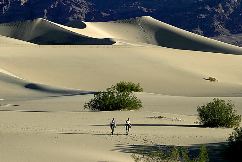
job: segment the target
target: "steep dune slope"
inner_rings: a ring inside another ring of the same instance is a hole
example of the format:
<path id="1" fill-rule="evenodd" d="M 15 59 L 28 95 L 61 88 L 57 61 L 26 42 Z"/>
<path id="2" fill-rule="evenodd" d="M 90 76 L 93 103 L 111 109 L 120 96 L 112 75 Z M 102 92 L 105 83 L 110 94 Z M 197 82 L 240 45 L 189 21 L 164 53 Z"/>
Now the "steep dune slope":
<path id="1" fill-rule="evenodd" d="M 56 95 L 54 96 L 71 95 L 79 95 L 92 94 L 92 92 L 76 90 L 72 89 L 58 88 L 54 86 L 50 86 L 39 84 L 34 83 L 29 81 L 27 81 L 19 77 L 0 68 L 0 85 L 1 89 L 0 94 L 0 99 L 4 99 L 6 98 L 12 100 L 31 100 L 37 98 L 41 98 Z"/>
<path id="2" fill-rule="evenodd" d="M 35 19 L 37 20 L 30 21 L 18 22 L 14 23 L 0 24 L 0 35 L 1 35 L 21 40 L 42 45 L 48 45 L 53 44 L 51 45 L 62 44 L 79 44 L 86 45 L 97 44 L 101 44 L 110 45 L 116 43 L 110 39 L 98 39 L 92 38 L 69 31 L 60 27 L 56 25 L 55 24 L 43 19 Z"/>
<path id="3" fill-rule="evenodd" d="M 108 22 L 99 22 L 95 23 L 91 22 L 85 22 L 86 26 L 81 25 L 81 29 L 75 29 L 78 27 L 77 23 L 67 24 L 68 25 L 76 28 L 72 28 L 67 27 L 69 30 L 92 37 L 107 37 L 126 42 L 146 43 L 148 44 L 155 45 L 172 48 L 199 51 L 214 52 L 221 53 L 242 54 L 242 48 L 224 43 L 195 34 L 186 31 L 167 24 L 159 21 L 147 16 L 143 16 L 145 17 L 140 17 L 132 19 L 118 21 Z"/>

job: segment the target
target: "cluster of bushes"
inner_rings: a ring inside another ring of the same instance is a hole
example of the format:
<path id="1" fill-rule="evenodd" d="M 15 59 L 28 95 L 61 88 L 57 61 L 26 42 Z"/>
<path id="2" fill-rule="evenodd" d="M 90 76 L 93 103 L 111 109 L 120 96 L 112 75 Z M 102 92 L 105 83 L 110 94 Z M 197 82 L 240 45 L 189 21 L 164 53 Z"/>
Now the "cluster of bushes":
<path id="1" fill-rule="evenodd" d="M 173 147 L 169 149 L 163 150 L 162 150 L 158 148 L 154 151 L 153 151 L 146 153 L 132 154 L 132 158 L 133 158 L 135 162 L 207 162 L 209 161 L 208 154 L 207 150 L 205 146 L 201 146 L 200 149 L 199 154 L 195 157 L 191 158 L 191 157 L 188 150 L 186 148 L 182 147 L 176 148 L 178 147 Z"/>
<path id="2" fill-rule="evenodd" d="M 139 92 L 143 90 L 140 86 L 141 85 L 130 82 L 120 82 L 105 91 L 96 93 L 94 96 L 94 98 L 84 105 L 85 108 L 93 110 L 105 111 L 124 110 L 136 110 L 142 107 L 142 103 L 141 100 L 136 97 L 132 92 Z"/>

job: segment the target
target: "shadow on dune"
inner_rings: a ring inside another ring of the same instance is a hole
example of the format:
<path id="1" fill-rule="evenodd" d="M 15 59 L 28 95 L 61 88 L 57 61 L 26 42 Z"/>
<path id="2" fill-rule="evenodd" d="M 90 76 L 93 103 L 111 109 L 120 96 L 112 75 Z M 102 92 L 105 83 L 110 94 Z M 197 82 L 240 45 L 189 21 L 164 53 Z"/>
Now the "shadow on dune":
<path id="1" fill-rule="evenodd" d="M 136 18 L 136 20 L 140 28 L 142 29 L 146 39 L 152 44 L 156 45 L 175 49 L 188 50 L 196 51 L 211 52 L 217 53 L 236 54 L 241 55 L 242 53 L 242 48 L 232 45 L 231 45 L 221 42 L 208 38 L 189 32 L 159 21 L 151 17 L 143 16 L 144 17 Z M 152 33 L 151 35 L 147 35 L 147 33 Z M 153 38 L 154 36 L 154 40 L 152 40 Z"/>
<path id="2" fill-rule="evenodd" d="M 31 20 L 20 22 L 8 23 L 4 24 L 0 24 L 0 35 L 1 35 L 36 44 L 43 45 L 111 45 L 116 43 L 113 39 L 109 38 L 94 38 L 83 35 L 70 31 L 67 29 L 49 21 L 40 18 L 40 19 Z M 78 23 L 77 25 L 84 28 L 86 27 L 85 24 Z"/>
<path id="3" fill-rule="evenodd" d="M 126 153 L 137 154 L 146 154 L 150 153 L 155 152 L 158 150 L 166 151 L 173 147 L 174 146 L 168 145 L 122 145 L 120 144 L 115 146 L 117 147 L 113 150 L 111 151 L 118 151 Z M 210 162 L 227 162 L 227 161 L 224 156 L 224 150 L 226 147 L 227 143 L 226 142 L 223 142 L 219 143 L 212 143 L 204 144 L 207 148 Z M 199 143 L 198 145 L 186 146 L 177 146 L 178 148 L 181 147 L 187 148 L 192 158 L 198 155 L 201 145 Z"/>
<path id="4" fill-rule="evenodd" d="M 47 113 L 48 111 L 48 113 L 52 111 L 37 110 L 22 110 L 20 111 L 15 111 L 18 112 L 24 112 L 37 113 Z"/>
<path id="5" fill-rule="evenodd" d="M 242 49 L 238 49 L 240 48 L 235 46 L 233 47 L 223 47 L 224 45 L 223 43 L 217 42 L 210 42 L 205 38 L 201 38 L 198 36 L 196 36 L 200 38 L 197 38 L 195 36 L 185 35 L 180 35 L 178 34 L 180 33 L 167 30 L 157 30 L 159 31 L 155 32 L 155 38 L 157 42 L 160 46 L 176 49 L 189 50 L 198 51 L 209 52 L 220 53 L 233 54 L 237 54 L 241 55 L 242 53 Z"/>
<path id="6" fill-rule="evenodd" d="M 121 136 L 119 135 L 124 136 L 125 135 L 126 137 L 126 134 L 124 133 L 115 133 L 112 135 L 110 134 L 112 133 L 90 133 L 76 132 L 60 132 L 57 134 L 71 135 L 87 135 L 100 136 Z"/>
<path id="7" fill-rule="evenodd" d="M 0 112 L 9 112 L 14 111 L 16 110 L 4 109 L 0 109 Z"/>
<path id="8" fill-rule="evenodd" d="M 122 133 L 115 133 L 112 135 L 110 134 L 112 133 L 106 133 L 100 134 L 96 133 L 98 134 L 93 134 L 91 135 L 100 136 L 108 136 L 106 135 L 112 136 L 121 136 L 119 135 L 124 136 L 125 135 L 126 137 L 126 134 Z"/>
<path id="9" fill-rule="evenodd" d="M 75 20 L 71 21 L 65 24 L 65 26 L 76 28 L 81 29 L 83 29 L 87 27 L 85 23 L 79 20 Z"/>
<path id="10" fill-rule="evenodd" d="M 34 38 L 34 39 L 29 40 L 29 42 L 41 45 L 113 45 L 115 42 L 108 38 L 98 39 L 100 38 L 94 38 L 83 36 L 77 34 L 65 32 L 51 31 L 49 31 L 44 34 Z"/>
<path id="11" fill-rule="evenodd" d="M 54 88 L 44 85 L 32 83 L 27 83 L 29 84 L 25 84 L 24 87 L 31 90 L 41 91 L 42 92 L 53 93 L 62 94 L 62 96 L 67 96 L 84 95 L 94 94 L 97 92 L 90 91 L 86 91 L 74 90 L 62 89 Z M 60 97 L 58 96 L 50 96 L 53 97 Z"/>
<path id="12" fill-rule="evenodd" d="M 18 110 L 4 109 L 0 109 L 0 112 L 17 112 L 30 113 L 49 113 L 53 111 L 38 110 Z"/>
<path id="13" fill-rule="evenodd" d="M 79 135 L 77 134 L 81 135 L 84 134 L 82 135 L 88 134 L 90 133 L 77 132 L 61 132 L 57 134 L 70 135 Z"/>
<path id="14" fill-rule="evenodd" d="M 132 124 L 132 126 L 136 126 L 151 127 L 190 127 L 201 128 L 205 128 L 201 125 L 193 125 L 179 124 Z M 108 125 L 90 125 L 93 126 L 110 126 Z M 124 124 L 117 124 L 117 126 L 124 126 Z"/>
<path id="15" fill-rule="evenodd" d="M 155 38 L 160 46 L 177 49 L 188 50 L 198 51 L 211 52 L 219 52 L 223 53 L 227 51 L 225 51 L 215 47 L 212 45 L 208 43 L 204 42 L 196 41 L 195 38 L 193 39 L 189 37 L 181 36 L 178 35 L 178 33 L 174 33 L 169 31 L 166 31 L 160 30 L 155 33 Z"/>

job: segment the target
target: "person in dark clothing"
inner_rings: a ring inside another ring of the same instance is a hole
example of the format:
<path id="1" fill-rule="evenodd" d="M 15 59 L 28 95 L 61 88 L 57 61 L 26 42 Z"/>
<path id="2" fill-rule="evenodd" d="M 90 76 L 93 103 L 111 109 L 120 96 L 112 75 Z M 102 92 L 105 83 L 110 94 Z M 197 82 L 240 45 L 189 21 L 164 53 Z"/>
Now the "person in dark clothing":
<path id="1" fill-rule="evenodd" d="M 114 134 L 114 130 L 116 127 L 116 122 L 114 118 L 113 118 L 111 122 L 110 121 L 111 134 L 113 135 Z"/>

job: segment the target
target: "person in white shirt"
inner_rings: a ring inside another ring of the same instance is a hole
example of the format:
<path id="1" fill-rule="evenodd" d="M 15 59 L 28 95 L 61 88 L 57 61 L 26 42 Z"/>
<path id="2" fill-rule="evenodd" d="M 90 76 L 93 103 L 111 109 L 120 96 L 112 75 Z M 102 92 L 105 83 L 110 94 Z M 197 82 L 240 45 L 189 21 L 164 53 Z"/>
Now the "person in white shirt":
<path id="1" fill-rule="evenodd" d="M 126 134 L 127 136 L 131 127 L 131 123 L 129 118 L 128 118 L 125 123 Z"/>

